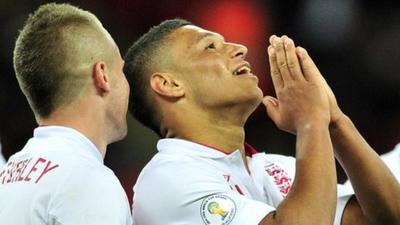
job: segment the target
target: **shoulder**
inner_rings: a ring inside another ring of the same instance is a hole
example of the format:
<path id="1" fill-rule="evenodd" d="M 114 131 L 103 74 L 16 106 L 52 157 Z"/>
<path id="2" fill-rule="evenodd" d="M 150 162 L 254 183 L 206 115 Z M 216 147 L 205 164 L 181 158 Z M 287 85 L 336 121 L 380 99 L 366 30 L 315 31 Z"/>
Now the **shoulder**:
<path id="1" fill-rule="evenodd" d="M 271 161 L 275 162 L 284 163 L 294 163 L 296 159 L 292 156 L 281 155 L 277 154 L 263 154 L 265 155 L 264 157 Z"/>
<path id="2" fill-rule="evenodd" d="M 138 178 L 136 185 L 137 188 L 143 185 L 144 186 L 161 185 L 165 188 L 168 188 L 167 184 L 185 184 L 203 180 L 207 181 L 208 183 L 224 181 L 222 176 L 219 176 L 218 170 L 216 173 L 215 168 L 209 159 L 204 160 L 184 155 L 180 156 L 163 154 L 157 153 L 143 169 Z M 181 186 L 174 186 L 175 188 L 179 188 Z"/>
<path id="3" fill-rule="evenodd" d="M 245 221 L 249 224 L 258 224 L 261 219 L 273 208 L 263 203 L 249 199 L 233 191 L 224 177 L 223 169 L 210 158 L 194 157 L 186 155 L 167 155 L 157 154 L 142 171 L 134 188 L 133 211 L 134 220 L 139 224 L 174 224 L 178 220 L 186 224 L 191 224 L 210 223 L 210 221 L 214 221 L 219 224 L 241 224 Z M 209 214 L 211 205 L 217 203 L 223 205 L 226 209 L 230 208 L 226 215 L 221 218 L 216 215 Z M 152 216 L 155 212 L 158 216 Z M 250 219 L 247 215 L 252 215 Z M 232 223 L 226 221 L 232 221 Z"/>
<path id="4" fill-rule="evenodd" d="M 130 216 L 129 202 L 123 189 L 118 179 L 110 169 L 101 167 L 89 167 L 86 165 L 78 165 L 74 168 L 69 170 L 67 175 L 58 185 L 49 203 L 49 213 L 58 220 L 63 221 L 81 222 L 90 218 L 91 221 L 84 222 L 87 224 L 94 224 L 93 221 L 98 221 L 98 224 L 106 224 L 107 222 L 124 219 L 128 221 Z M 103 217 L 103 222 L 98 219 Z"/>
<path id="5" fill-rule="evenodd" d="M 198 199 L 211 194 L 220 192 L 231 191 L 228 182 L 224 179 L 223 172 L 212 164 L 209 159 L 195 159 L 190 157 L 184 156 L 177 158 L 160 156 L 157 154 L 141 172 L 133 189 L 134 193 L 134 205 L 138 208 L 151 203 L 157 204 L 161 203 L 168 204 L 172 207 L 188 201 Z"/>
<path id="6" fill-rule="evenodd" d="M 69 167 L 64 179 L 63 184 L 60 185 L 59 189 L 72 189 L 76 191 L 76 193 L 87 192 L 90 196 L 98 192 L 107 191 L 111 191 L 113 190 L 118 192 L 122 190 L 121 185 L 118 179 L 112 170 L 103 165 L 83 164 L 76 164 L 73 168 Z"/>

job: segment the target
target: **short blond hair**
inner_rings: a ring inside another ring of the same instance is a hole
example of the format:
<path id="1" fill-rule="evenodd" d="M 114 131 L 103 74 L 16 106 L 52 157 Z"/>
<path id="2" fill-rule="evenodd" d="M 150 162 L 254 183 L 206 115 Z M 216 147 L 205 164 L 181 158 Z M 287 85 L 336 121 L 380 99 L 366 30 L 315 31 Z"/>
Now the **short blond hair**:
<path id="1" fill-rule="evenodd" d="M 17 39 L 14 51 L 14 67 L 19 84 L 29 103 L 34 113 L 36 118 L 46 118 L 59 106 L 70 103 L 80 95 L 84 89 L 84 85 L 89 80 L 90 76 L 83 76 L 81 68 L 85 65 L 94 60 L 104 60 L 106 51 L 104 46 L 97 48 L 93 48 L 93 43 L 100 42 L 104 35 L 101 30 L 102 26 L 96 16 L 89 12 L 68 4 L 62 4 L 51 3 L 40 6 L 32 15 L 31 13 Z"/>

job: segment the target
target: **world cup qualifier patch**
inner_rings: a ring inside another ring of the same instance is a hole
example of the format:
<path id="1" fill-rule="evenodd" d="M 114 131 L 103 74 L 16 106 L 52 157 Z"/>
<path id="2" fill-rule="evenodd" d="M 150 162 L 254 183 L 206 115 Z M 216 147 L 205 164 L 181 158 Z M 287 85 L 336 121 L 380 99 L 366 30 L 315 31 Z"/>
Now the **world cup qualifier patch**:
<path id="1" fill-rule="evenodd" d="M 202 201 L 200 210 L 202 221 L 203 219 L 204 224 L 209 225 L 228 225 L 233 219 L 236 213 L 236 204 L 231 198 L 226 195 L 222 194 L 215 194 L 206 198 Z"/>

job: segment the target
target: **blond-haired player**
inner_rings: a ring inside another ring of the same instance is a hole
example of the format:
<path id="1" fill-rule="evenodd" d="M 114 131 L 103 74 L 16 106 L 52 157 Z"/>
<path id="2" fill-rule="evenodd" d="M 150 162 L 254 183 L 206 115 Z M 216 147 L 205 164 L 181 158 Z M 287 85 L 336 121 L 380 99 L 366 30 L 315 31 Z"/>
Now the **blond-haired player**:
<path id="1" fill-rule="evenodd" d="M 14 51 L 14 67 L 19 84 L 33 111 L 39 127 L 34 130 L 34 134 L 22 150 L 14 155 L 8 160 L 7 165 L 0 173 L 0 224 L 15 225 L 84 224 L 131 225 L 130 211 L 127 198 L 121 185 L 114 173 L 102 163 L 106 153 L 108 144 L 122 139 L 127 133 L 126 115 L 128 103 L 129 87 L 122 69 L 123 62 L 116 44 L 97 18 L 91 13 L 70 5 L 50 3 L 39 7 L 27 20 L 17 39 Z"/>

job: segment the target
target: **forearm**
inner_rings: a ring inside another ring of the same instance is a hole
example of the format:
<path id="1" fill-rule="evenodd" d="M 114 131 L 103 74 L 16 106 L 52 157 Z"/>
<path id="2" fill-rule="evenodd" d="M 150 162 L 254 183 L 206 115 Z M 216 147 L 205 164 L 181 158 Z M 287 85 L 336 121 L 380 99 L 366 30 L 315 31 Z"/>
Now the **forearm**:
<path id="1" fill-rule="evenodd" d="M 354 125 L 348 117 L 344 116 L 329 128 L 336 157 L 346 172 L 352 184 L 358 201 L 363 213 L 372 224 L 396 224 L 400 219 L 400 186 L 384 163 L 381 160 L 377 154 L 368 144 L 359 133 Z"/>
<path id="2" fill-rule="evenodd" d="M 333 152 L 328 128 L 321 126 L 306 126 L 297 132 L 296 155 L 296 174 L 294 182 L 290 192 L 276 210 L 275 218 L 278 224 L 332 224 L 336 205 L 336 173 Z"/>
<path id="3" fill-rule="evenodd" d="M 296 145 L 296 175 L 291 190 L 277 208 L 274 214 L 269 216 L 265 224 L 285 224 L 310 225 L 319 224 L 327 225 L 333 223 L 336 204 L 336 174 L 333 151 L 328 125 L 331 119 L 329 108 L 329 99 L 324 89 L 323 78 L 304 48 L 296 48 L 292 40 L 285 36 L 281 38 L 272 35 L 270 41 L 272 45 L 268 47 L 271 75 L 277 95 L 277 99 L 269 96 L 264 99 L 267 109 L 267 113 L 280 129 L 297 134 Z"/>

